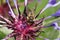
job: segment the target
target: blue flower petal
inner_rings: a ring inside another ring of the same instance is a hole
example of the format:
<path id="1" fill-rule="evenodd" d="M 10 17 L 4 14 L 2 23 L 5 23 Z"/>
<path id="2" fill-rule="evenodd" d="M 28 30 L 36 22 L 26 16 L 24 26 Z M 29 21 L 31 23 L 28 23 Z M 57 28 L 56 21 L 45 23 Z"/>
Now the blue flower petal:
<path id="1" fill-rule="evenodd" d="M 49 3 L 53 5 L 56 3 L 56 0 L 49 0 Z"/>
<path id="2" fill-rule="evenodd" d="M 44 27 L 46 28 L 51 27 L 53 26 L 55 30 L 60 30 L 60 27 L 57 22 L 54 22 L 52 23 L 49 25 Z"/>
<path id="3" fill-rule="evenodd" d="M 56 0 L 49 0 L 47 4 L 42 10 L 40 13 L 41 14 L 42 13 L 47 9 L 51 7 L 54 7 L 60 4 L 60 1 L 56 3 Z"/>
<path id="4" fill-rule="evenodd" d="M 52 17 L 60 17 L 60 8 L 57 12 L 45 18 L 45 20 L 46 20 Z"/>
<path id="5" fill-rule="evenodd" d="M 51 15 L 53 16 L 60 17 L 60 9 L 54 14 Z"/>
<path id="6" fill-rule="evenodd" d="M 43 39 L 46 40 L 50 40 L 47 38 Z"/>
<path id="7" fill-rule="evenodd" d="M 58 39 L 54 39 L 56 40 L 60 40 L 60 38 L 56 38 Z"/>
<path id="8" fill-rule="evenodd" d="M 60 30 L 60 27 L 59 27 L 57 22 L 52 23 L 50 26 L 53 26 L 55 28 L 53 29 Z"/>

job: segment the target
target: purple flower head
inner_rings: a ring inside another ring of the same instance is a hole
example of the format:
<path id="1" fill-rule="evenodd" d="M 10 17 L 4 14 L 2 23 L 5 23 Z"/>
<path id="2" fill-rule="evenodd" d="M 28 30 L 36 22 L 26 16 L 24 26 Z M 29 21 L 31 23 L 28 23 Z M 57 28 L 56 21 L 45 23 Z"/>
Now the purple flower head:
<path id="1" fill-rule="evenodd" d="M 15 15 L 15 13 L 11 7 L 10 2 L 9 4 L 9 0 L 6 0 L 7 3 L 10 10 L 8 13 L 10 17 L 11 18 L 6 19 L 8 18 L 4 18 L 1 14 L 0 17 L 0 18 L 4 20 L 5 23 L 6 21 L 6 27 L 9 29 L 13 30 L 13 32 L 6 36 L 3 40 L 7 40 L 12 37 L 16 38 L 14 39 L 17 40 L 31 40 L 29 39 L 34 40 L 35 40 L 36 37 L 40 35 L 35 33 L 40 32 L 39 30 L 42 28 L 43 28 L 43 23 L 42 23 L 44 20 L 44 18 L 38 19 L 40 20 L 35 20 L 34 14 L 33 14 L 32 10 L 28 9 L 27 5 L 28 1 L 29 0 L 25 0 L 25 4 L 24 2 L 25 6 L 23 13 L 20 12 L 17 2 L 17 0 L 13 0 L 13 2 L 15 6 L 16 10 L 18 14 L 19 15 Z"/>
<path id="2" fill-rule="evenodd" d="M 54 14 L 51 15 L 53 16 L 60 17 L 60 9 Z"/>
<path id="3" fill-rule="evenodd" d="M 44 17 L 38 20 L 36 20 L 37 16 L 45 10 L 47 8 L 52 6 L 53 5 L 49 4 L 50 3 L 53 2 L 51 1 L 53 0 L 49 1 L 49 3 L 47 5 L 45 9 L 42 10 L 42 11 L 38 13 L 38 14 L 38 15 L 35 15 L 34 17 L 35 10 L 37 9 L 33 10 L 30 10 L 28 7 L 28 0 L 25 0 L 24 5 L 24 10 L 22 14 L 20 11 L 18 5 L 17 0 L 13 0 L 14 6 L 15 4 L 15 8 L 16 10 L 18 15 L 16 15 L 12 7 L 11 6 L 9 1 L 11 0 L 6 0 L 6 2 L 8 5 L 9 9 L 8 13 L 10 18 L 6 19 L 8 18 L 4 18 L 1 14 L 0 17 L 3 21 L 4 19 L 5 24 L 1 24 L 4 25 L 9 29 L 13 30 L 13 32 L 6 36 L 3 40 L 7 40 L 12 37 L 16 38 L 14 39 L 17 40 L 35 40 L 37 36 L 38 38 L 39 35 L 42 31 L 39 30 L 44 27 L 43 24 L 43 22 L 45 18 Z M 49 26 L 54 26 L 54 29 L 56 29 L 60 30 L 60 29 L 57 23 L 53 22 L 55 23 L 53 23 Z M 44 40 L 50 40 L 46 38 L 45 38 Z M 53 1 L 54 3 L 52 3 L 54 5 L 55 2 L 56 1 Z M 41 32 L 37 34 L 36 35 L 37 32 Z M 36 16 L 36 17 L 35 18 L 35 16 Z"/>

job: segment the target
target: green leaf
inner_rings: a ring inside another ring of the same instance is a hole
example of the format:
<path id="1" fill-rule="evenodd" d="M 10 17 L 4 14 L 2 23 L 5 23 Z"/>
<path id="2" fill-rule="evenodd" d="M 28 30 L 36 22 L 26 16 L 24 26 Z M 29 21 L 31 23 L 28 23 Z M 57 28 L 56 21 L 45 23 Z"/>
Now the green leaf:
<path id="1" fill-rule="evenodd" d="M 0 40 L 4 38 L 6 35 L 2 32 L 0 30 Z"/>
<path id="2" fill-rule="evenodd" d="M 24 2 L 24 0 L 18 0 L 18 2 Z"/>
<path id="3" fill-rule="evenodd" d="M 45 38 L 49 38 L 47 39 L 53 40 L 57 38 L 59 34 L 59 31 L 58 30 L 54 30 L 54 28 L 52 27 L 48 27 L 50 28 L 45 28 L 43 29 L 45 33 L 41 33 L 40 35 Z"/>

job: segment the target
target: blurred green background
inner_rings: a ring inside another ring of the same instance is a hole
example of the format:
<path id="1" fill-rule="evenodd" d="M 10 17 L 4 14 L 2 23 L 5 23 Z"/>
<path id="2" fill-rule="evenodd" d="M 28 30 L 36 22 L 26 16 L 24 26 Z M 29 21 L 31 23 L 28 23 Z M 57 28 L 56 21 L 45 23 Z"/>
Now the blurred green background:
<path id="1" fill-rule="evenodd" d="M 54 28 L 52 27 L 47 27 L 49 28 L 45 28 L 41 29 L 45 32 L 43 33 L 41 33 L 40 36 L 44 37 L 42 38 L 38 38 L 37 36 L 36 40 L 44 40 L 44 38 L 49 38 L 47 39 L 53 40 L 57 38 L 60 38 L 60 31 L 58 30 L 54 30 Z M 36 2 L 37 4 L 37 8 L 35 12 L 35 14 L 39 13 L 39 11 L 45 7 L 48 2 L 48 0 L 40 0 L 38 3 L 38 0 L 33 0 L 35 1 L 31 0 L 33 1 L 30 0 L 28 6 L 29 8 L 33 10 L 33 7 L 34 9 Z M 40 15 L 39 16 L 37 19 L 39 19 L 43 17 L 47 17 L 51 15 L 57 11 L 59 8 L 60 10 L 60 5 L 59 5 L 55 7 L 51 7 L 46 10 Z M 0 40 L 10 33 L 13 32 L 9 29 L 8 31 L 8 29 L 4 27 L 5 28 L 0 28 Z M 24 8 L 24 0 L 18 0 L 18 3 L 20 7 L 20 11 L 23 12 Z M 43 24 L 48 25 L 49 23 L 48 22 L 58 19 L 59 18 L 55 18 L 53 17 L 49 19 L 43 22 L 45 23 Z M 2 1 L 0 0 L 0 5 L 2 5 Z M 10 39 L 8 40 L 15 40 L 12 38 Z M 5 3 L 5 0 L 3 0 L 3 3 Z M 17 14 L 16 11 L 17 10 L 14 10 L 16 14 Z M 60 1 L 60 0 L 57 0 L 57 2 Z M 13 2 L 12 1 L 12 3 L 13 3 Z"/>

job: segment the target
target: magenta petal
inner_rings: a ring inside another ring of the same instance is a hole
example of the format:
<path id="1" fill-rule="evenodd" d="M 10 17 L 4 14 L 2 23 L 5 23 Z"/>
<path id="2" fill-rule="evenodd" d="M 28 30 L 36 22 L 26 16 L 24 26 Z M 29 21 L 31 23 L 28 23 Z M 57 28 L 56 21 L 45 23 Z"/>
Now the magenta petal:
<path id="1" fill-rule="evenodd" d="M 0 18 L 2 18 L 6 23 L 11 24 L 12 24 L 11 21 L 10 21 L 2 16 L 0 14 Z"/>

